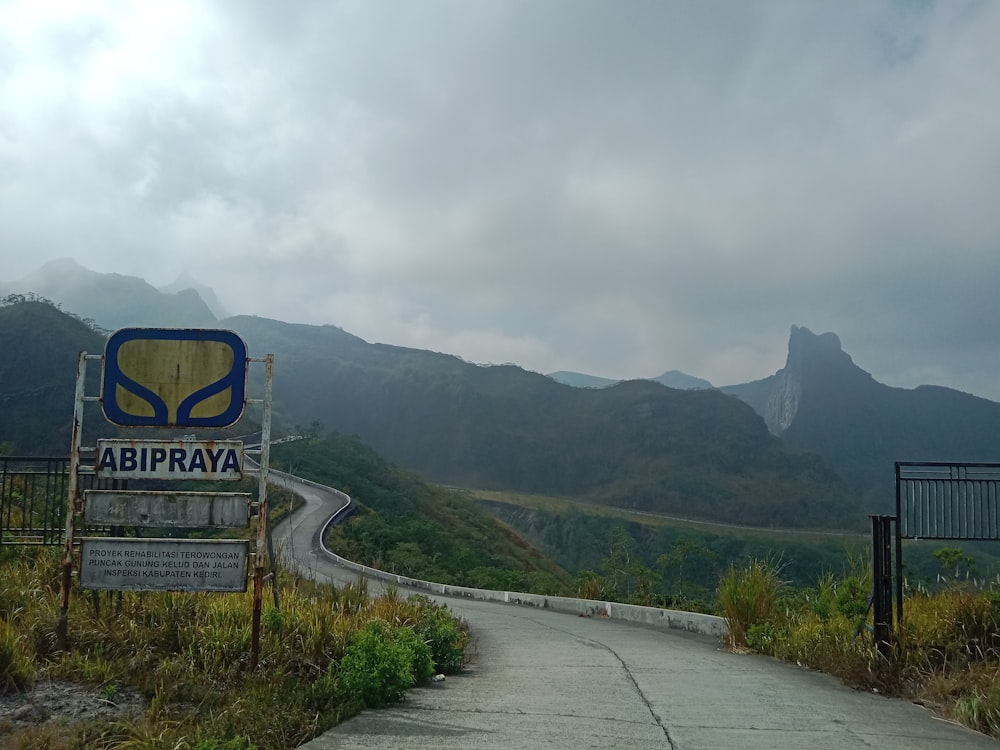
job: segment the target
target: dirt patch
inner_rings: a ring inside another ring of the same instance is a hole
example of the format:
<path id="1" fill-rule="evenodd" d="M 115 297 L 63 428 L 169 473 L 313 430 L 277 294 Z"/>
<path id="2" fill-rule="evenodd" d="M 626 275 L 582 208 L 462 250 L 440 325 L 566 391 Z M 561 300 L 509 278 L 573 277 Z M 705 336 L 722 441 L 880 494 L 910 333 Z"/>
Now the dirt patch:
<path id="1" fill-rule="evenodd" d="M 146 709 L 146 702 L 138 692 L 128 689 L 93 688 L 70 682 L 48 681 L 39 683 L 27 692 L 17 692 L 0 695 L 0 735 L 6 730 L 29 726 L 36 726 L 55 721 L 84 721 L 96 719 L 123 719 L 138 715 Z"/>

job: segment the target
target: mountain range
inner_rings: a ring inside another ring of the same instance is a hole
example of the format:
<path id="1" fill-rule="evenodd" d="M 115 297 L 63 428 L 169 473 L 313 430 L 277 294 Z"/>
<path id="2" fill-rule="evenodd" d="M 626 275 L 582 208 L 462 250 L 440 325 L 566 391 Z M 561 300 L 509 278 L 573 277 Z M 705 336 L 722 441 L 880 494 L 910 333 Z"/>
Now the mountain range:
<path id="1" fill-rule="evenodd" d="M 66 258 L 45 263 L 40 269 L 17 281 L 0 282 L 0 296 L 16 294 L 33 294 L 57 302 L 64 309 L 95 322 L 108 331 L 126 327 L 201 327 L 214 325 L 224 313 L 212 290 L 183 275 L 173 284 L 160 290 L 140 278 L 114 273 L 100 273 L 85 268 L 72 259 Z"/>
<path id="2" fill-rule="evenodd" d="M 717 390 L 681 391 L 648 381 L 631 381 L 601 390 L 573 388 L 511 365 L 478 366 L 449 355 L 366 342 L 333 326 L 310 326 L 239 315 L 221 322 L 245 339 L 252 356 L 274 353 L 273 418 L 275 433 L 333 431 L 359 437 L 386 458 L 438 484 L 554 495 L 653 512 L 763 526 L 854 527 L 863 511 L 834 472 L 817 456 L 785 445 L 746 404 Z M 102 333 L 42 300 L 8 300 L 0 309 L 0 345 L 20 353 L 15 363 L 0 362 L 0 441 L 17 453 L 67 454 L 77 353 L 102 351 Z M 97 415 L 85 418 L 85 436 L 135 437 L 108 424 Z M 202 435 L 209 438 L 251 434 L 260 428 L 251 411 L 230 432 Z"/>
<path id="3" fill-rule="evenodd" d="M 835 334 L 792 327 L 787 365 L 769 378 L 739 385 L 680 390 L 649 379 L 582 388 L 565 385 L 566 372 L 545 376 L 510 365 L 478 366 L 449 355 L 367 342 L 334 326 L 299 325 L 250 316 L 218 319 L 195 288 L 161 291 L 134 277 L 95 273 L 66 264 L 36 277 L 37 289 L 0 285 L 9 294 L 31 292 L 54 300 L 83 319 L 13 296 L 0 311 L 0 345 L 19 352 L 20 373 L 0 364 L 0 441 L 13 442 L 19 451 L 40 450 L 44 419 L 24 405 L 26 391 L 46 389 L 45 404 L 67 404 L 53 411 L 50 427 L 60 436 L 48 450 L 56 450 L 67 431 L 76 350 L 100 351 L 101 329 L 131 326 L 220 326 L 238 331 L 255 357 L 268 352 L 276 355 L 274 387 L 275 426 L 287 430 L 320 429 L 358 435 L 383 455 L 439 483 L 550 494 L 655 512 L 765 526 L 859 526 L 867 512 L 886 512 L 892 501 L 892 468 L 894 460 L 996 460 L 1000 434 L 1000 404 L 945 388 L 926 386 L 911 390 L 886 387 L 854 364 Z M 76 332 L 52 337 L 44 332 L 56 329 Z M 21 418 L 34 426 L 22 430 Z"/>

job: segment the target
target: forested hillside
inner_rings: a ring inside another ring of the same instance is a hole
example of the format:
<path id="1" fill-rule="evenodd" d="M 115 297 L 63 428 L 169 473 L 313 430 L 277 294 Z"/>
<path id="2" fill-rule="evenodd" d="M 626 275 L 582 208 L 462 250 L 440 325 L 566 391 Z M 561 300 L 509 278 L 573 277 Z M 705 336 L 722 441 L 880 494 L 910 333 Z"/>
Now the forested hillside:
<path id="1" fill-rule="evenodd" d="M 466 493 L 428 485 L 415 475 L 390 464 L 354 437 L 335 435 L 274 446 L 271 456 L 275 466 L 349 493 L 359 510 L 345 523 L 331 530 L 328 542 L 331 549 L 352 560 L 401 575 L 457 585 L 545 593 L 566 593 L 572 578 L 513 531 L 474 503 Z"/>

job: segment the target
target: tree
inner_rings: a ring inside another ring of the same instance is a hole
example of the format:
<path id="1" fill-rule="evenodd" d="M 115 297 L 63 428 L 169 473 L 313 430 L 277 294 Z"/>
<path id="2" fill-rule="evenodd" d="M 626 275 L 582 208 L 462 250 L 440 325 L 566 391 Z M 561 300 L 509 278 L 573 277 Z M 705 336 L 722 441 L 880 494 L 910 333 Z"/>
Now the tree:
<path id="1" fill-rule="evenodd" d="M 963 565 L 965 570 L 966 577 L 975 572 L 975 560 L 970 556 L 965 554 L 962 549 L 954 547 L 943 547 L 933 552 L 932 556 L 939 561 L 946 575 L 953 570 L 953 576 L 956 580 L 960 577 Z"/>
<path id="2" fill-rule="evenodd" d="M 718 555 L 701 543 L 686 539 L 681 539 L 674 543 L 668 552 L 660 555 L 656 562 L 663 574 L 665 589 L 668 585 L 667 580 L 669 570 L 675 570 L 677 592 L 674 601 L 683 601 L 685 597 L 685 566 L 695 558 L 701 557 L 706 563 L 714 564 L 717 559 Z"/>
<path id="3" fill-rule="evenodd" d="M 655 572 L 646 566 L 637 552 L 635 540 L 621 527 L 617 527 L 612 530 L 609 554 L 602 563 L 602 569 L 605 573 L 606 589 L 613 598 L 626 603 L 647 604 L 655 604 Z"/>

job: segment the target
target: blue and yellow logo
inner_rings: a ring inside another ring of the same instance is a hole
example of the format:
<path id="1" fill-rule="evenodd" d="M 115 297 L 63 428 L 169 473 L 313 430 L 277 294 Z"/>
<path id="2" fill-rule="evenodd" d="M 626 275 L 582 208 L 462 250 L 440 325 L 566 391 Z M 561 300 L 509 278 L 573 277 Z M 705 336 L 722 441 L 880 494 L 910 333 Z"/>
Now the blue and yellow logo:
<path id="1" fill-rule="evenodd" d="M 117 330 L 108 340 L 105 351 L 101 397 L 104 414 L 110 422 L 124 426 L 197 427 L 224 427 L 235 423 L 243 413 L 246 401 L 247 351 L 244 341 L 233 331 L 206 329 L 149 329 L 133 328 Z"/>

